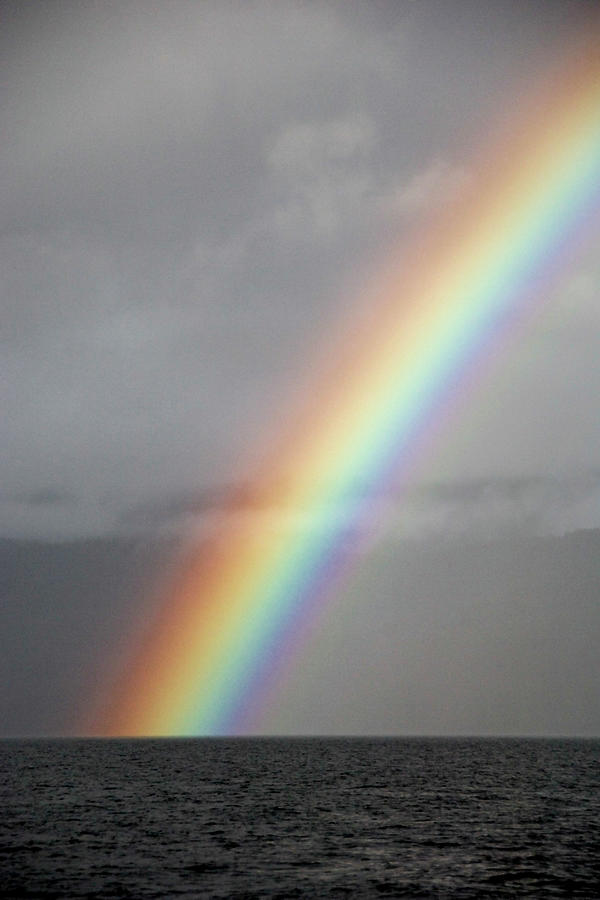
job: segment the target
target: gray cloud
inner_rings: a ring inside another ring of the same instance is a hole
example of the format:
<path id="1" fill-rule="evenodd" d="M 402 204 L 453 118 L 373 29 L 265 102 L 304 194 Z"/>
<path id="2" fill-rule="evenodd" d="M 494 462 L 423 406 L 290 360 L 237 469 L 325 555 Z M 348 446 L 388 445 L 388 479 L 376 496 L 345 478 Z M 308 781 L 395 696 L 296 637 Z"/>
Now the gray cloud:
<path id="1" fill-rule="evenodd" d="M 17 494 L 8 498 L 9 502 L 35 507 L 60 505 L 73 502 L 73 495 L 67 491 L 54 488 L 40 488 L 40 489 L 29 491 L 22 494 Z"/>
<path id="2" fill-rule="evenodd" d="M 1 474 L 5 493 L 22 496 L 44 485 L 60 485 L 77 499 L 70 504 L 1 506 L 1 534 L 73 537 L 121 530 L 132 511 L 163 497 L 193 497 L 245 479 L 244 466 L 266 431 L 272 435 L 294 413 L 289 405 L 317 344 L 322 345 L 376 259 L 429 210 L 443 203 L 468 180 L 473 145 L 525 76 L 588 14 L 585 4 L 503 4 L 447 3 L 187 3 L 6 3 L 3 29 L 0 176 L 4 199 L 0 221 L 2 356 L 0 367 L 6 423 Z M 573 480 L 597 464 L 598 269 L 595 246 L 531 330 L 501 353 L 446 432 L 421 479 L 446 483 L 534 474 Z"/>
<path id="3" fill-rule="evenodd" d="M 397 534 L 404 536 L 496 539 L 520 534 L 525 535 L 559 534 L 578 527 L 595 525 L 595 513 L 600 495 L 600 473 L 597 469 L 568 476 L 526 476 L 480 479 L 423 485 L 409 491 L 403 502 L 398 504 L 398 512 L 391 516 Z"/>
<path id="4" fill-rule="evenodd" d="M 369 510 L 379 507 L 381 521 L 385 523 L 387 539 L 401 542 L 414 539 L 448 540 L 501 539 L 516 535 L 529 536 L 559 534 L 582 527 L 594 527 L 600 497 L 600 470 L 592 470 L 572 476 L 523 476 L 483 478 L 402 486 L 387 486 L 378 497 L 357 484 L 342 495 L 323 486 L 313 508 L 291 507 L 286 499 L 285 484 L 267 483 L 260 486 L 242 483 L 208 487 L 204 489 L 168 495 L 160 494 L 124 510 L 120 515 L 119 528 L 127 533 L 154 534 L 158 533 L 185 534 L 190 530 L 202 535 L 225 516 L 255 516 L 257 526 L 266 515 L 270 527 L 289 527 L 290 521 L 295 521 L 299 530 L 310 528 L 311 521 L 319 522 L 324 510 L 361 499 L 367 502 Z"/>

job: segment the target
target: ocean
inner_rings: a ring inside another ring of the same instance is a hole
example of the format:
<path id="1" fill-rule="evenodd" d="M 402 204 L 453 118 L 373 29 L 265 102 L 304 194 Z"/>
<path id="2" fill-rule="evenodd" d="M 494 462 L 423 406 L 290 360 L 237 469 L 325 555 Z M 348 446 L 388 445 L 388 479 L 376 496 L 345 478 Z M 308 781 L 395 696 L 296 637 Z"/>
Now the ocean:
<path id="1" fill-rule="evenodd" d="M 409 898 L 600 897 L 600 741 L 580 739 L 434 738 L 192 738 L 152 740 L 7 740 L 0 742 L 1 787 L 0 890 L 1 898 L 207 898 L 400 897 Z"/>

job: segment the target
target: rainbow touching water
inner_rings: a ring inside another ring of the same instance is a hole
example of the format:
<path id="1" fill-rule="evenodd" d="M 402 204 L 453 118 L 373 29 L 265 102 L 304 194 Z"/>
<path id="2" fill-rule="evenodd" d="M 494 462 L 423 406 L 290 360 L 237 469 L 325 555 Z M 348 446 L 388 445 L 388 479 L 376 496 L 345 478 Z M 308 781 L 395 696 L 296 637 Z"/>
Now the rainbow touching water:
<path id="1" fill-rule="evenodd" d="M 234 493 L 220 506 L 211 535 L 182 567 L 153 626 L 133 657 L 92 731 L 108 735 L 240 734 L 258 724 L 260 711 L 282 668 L 298 649 L 306 622 L 322 607 L 332 583 L 352 561 L 357 546 L 372 527 L 374 510 L 391 480 L 405 478 L 426 436 L 493 346 L 542 300 L 596 224 L 600 203 L 600 28 L 592 41 L 577 44 L 520 105 L 509 132 L 478 157 L 469 189 L 456 202 L 449 204 L 398 253 L 361 303 L 371 311 L 331 344 L 332 361 L 297 414 L 295 424 L 252 475 L 246 491 Z"/>

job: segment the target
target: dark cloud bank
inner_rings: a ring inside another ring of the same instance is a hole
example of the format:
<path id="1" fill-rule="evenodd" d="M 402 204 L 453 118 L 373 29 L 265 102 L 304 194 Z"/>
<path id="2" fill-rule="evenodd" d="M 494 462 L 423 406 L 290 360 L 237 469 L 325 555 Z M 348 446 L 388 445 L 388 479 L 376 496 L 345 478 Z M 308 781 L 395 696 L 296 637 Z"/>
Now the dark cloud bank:
<path id="1" fill-rule="evenodd" d="M 313 637 L 300 655 L 263 727 L 272 733 L 600 734 L 598 627 L 600 529 L 554 537 L 481 542 L 452 540 L 385 542 L 363 563 L 355 579 L 325 610 Z M 173 552 L 172 543 L 97 539 L 59 544 L 9 540 L 0 541 L 1 598 L 0 625 L 1 735 L 72 734 L 96 697 L 99 688 L 153 617 Z"/>

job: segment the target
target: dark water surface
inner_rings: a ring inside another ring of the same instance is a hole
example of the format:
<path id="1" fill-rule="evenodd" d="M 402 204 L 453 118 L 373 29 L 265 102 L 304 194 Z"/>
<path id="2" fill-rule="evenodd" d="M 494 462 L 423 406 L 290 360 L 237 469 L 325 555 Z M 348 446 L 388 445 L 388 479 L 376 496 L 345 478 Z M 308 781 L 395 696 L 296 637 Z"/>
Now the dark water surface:
<path id="1" fill-rule="evenodd" d="M 313 739 L 250 739 L 1 741 L 0 746 L 2 823 L 0 833 L 0 892 L 3 898 L 131 898 L 208 897 L 237 898 L 280 897 L 420 897 L 443 898 L 518 897 L 600 897 L 600 741 L 517 739 Z"/>

